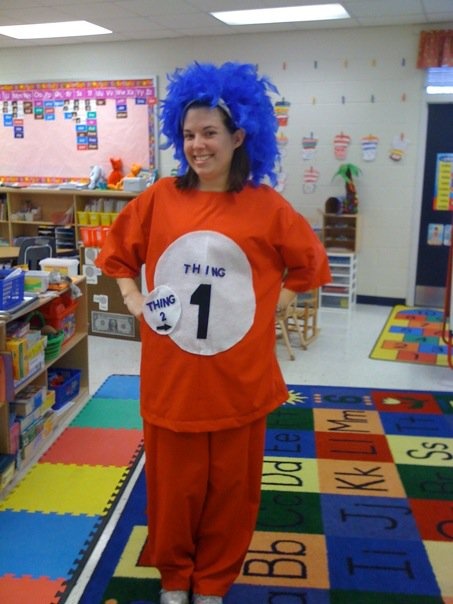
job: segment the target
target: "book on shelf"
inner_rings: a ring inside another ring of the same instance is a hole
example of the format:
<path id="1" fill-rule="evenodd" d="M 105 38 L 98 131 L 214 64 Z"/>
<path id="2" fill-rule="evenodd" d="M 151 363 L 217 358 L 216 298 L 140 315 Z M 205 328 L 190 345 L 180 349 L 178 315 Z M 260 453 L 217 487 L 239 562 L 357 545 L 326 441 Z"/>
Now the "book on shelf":
<path id="1" fill-rule="evenodd" d="M 8 351 L 0 351 L 0 400 L 3 401 L 10 402 L 14 400 L 15 394 L 12 353 Z"/>

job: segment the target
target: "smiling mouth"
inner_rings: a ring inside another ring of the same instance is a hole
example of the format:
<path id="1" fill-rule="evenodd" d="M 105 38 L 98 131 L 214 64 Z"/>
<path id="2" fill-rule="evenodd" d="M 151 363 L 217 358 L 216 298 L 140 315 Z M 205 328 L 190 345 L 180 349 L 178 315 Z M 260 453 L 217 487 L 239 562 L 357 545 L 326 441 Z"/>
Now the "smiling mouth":
<path id="1" fill-rule="evenodd" d="M 199 163 L 197 162 L 202 163 L 206 161 L 211 158 L 211 155 L 198 155 L 193 157 L 194 161 L 194 162 Z"/>

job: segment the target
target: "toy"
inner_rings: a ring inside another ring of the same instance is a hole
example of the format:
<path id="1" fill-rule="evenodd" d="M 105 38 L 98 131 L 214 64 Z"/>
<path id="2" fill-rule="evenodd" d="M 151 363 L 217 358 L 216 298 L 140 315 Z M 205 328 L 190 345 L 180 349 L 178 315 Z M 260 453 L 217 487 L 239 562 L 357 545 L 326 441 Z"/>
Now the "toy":
<path id="1" fill-rule="evenodd" d="M 135 163 L 133 163 L 130 168 L 130 172 L 117 183 L 115 187 L 116 189 L 121 190 L 124 188 L 124 182 L 125 178 L 133 178 L 138 177 L 142 170 L 142 168 L 141 164 Z M 114 187 L 110 187 L 108 188 L 112 188 Z"/>
<path id="2" fill-rule="evenodd" d="M 123 176 L 123 166 L 121 158 L 109 158 L 112 166 L 112 170 L 109 175 L 107 181 L 107 189 L 117 189 L 118 183 L 122 180 Z"/>
<path id="3" fill-rule="evenodd" d="M 353 214 L 358 212 L 358 198 L 354 180 L 354 178 L 360 176 L 362 170 L 352 163 L 347 163 L 345 164 L 341 164 L 338 169 L 333 178 L 340 176 L 343 180 L 345 185 L 346 195 L 344 202 L 343 201 L 342 213 L 349 213 Z"/>
<path id="4" fill-rule="evenodd" d="M 105 180 L 103 174 L 102 168 L 98 165 L 93 165 L 90 169 L 88 189 L 94 189 L 98 187 Z"/>
<path id="5" fill-rule="evenodd" d="M 137 163 L 133 163 L 131 166 L 130 171 L 127 175 L 127 177 L 137 177 L 141 171 L 142 170 L 142 166 L 141 165 Z"/>

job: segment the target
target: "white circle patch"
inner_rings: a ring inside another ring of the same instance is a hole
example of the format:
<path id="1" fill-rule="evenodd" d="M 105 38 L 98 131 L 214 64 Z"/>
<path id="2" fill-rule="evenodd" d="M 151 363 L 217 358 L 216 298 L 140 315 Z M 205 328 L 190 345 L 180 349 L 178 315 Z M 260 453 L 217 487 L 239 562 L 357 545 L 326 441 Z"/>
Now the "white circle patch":
<path id="1" fill-rule="evenodd" d="M 246 255 L 236 243 L 227 236 L 211 231 L 196 231 L 182 236 L 173 242 L 164 252 L 157 262 L 154 281 L 156 289 L 165 285 L 181 303 L 181 317 L 167 333 L 182 350 L 201 355 L 212 355 L 227 350 L 239 342 L 247 334 L 253 323 L 256 304 L 251 267 Z"/>
<path id="2" fill-rule="evenodd" d="M 144 303 L 143 314 L 146 321 L 151 328 L 157 333 L 161 335 L 168 335 L 174 330 L 179 320 L 181 313 L 181 305 L 178 296 L 168 287 L 164 285 L 157 287 L 151 292 L 147 296 Z"/>

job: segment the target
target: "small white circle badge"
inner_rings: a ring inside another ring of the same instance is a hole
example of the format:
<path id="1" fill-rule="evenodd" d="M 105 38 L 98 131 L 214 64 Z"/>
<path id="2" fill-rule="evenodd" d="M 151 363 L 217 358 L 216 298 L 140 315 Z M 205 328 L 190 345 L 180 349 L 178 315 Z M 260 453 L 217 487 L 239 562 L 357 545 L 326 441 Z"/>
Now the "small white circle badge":
<path id="1" fill-rule="evenodd" d="M 160 285 L 148 294 L 145 299 L 143 313 L 145 319 L 148 324 L 157 334 L 164 335 L 170 334 L 175 328 L 181 316 L 181 304 L 177 295 L 172 289 L 165 285 Z"/>

